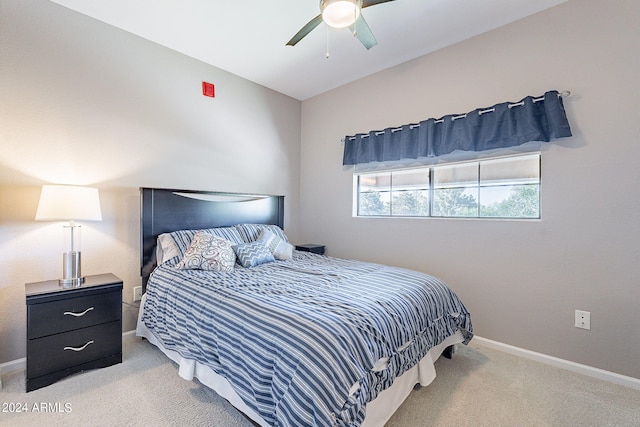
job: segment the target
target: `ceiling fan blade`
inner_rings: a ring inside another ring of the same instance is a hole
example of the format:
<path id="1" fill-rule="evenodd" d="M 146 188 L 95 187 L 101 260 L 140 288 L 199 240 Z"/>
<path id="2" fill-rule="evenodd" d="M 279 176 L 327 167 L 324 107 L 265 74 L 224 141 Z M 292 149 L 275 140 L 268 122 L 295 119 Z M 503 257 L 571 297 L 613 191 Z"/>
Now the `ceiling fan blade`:
<path id="1" fill-rule="evenodd" d="M 348 27 L 355 35 L 365 47 L 368 50 L 377 44 L 377 42 L 370 28 L 366 22 L 362 14 L 361 14 L 354 24 Z"/>
<path id="2" fill-rule="evenodd" d="M 320 24 L 323 20 L 322 15 L 318 15 L 310 21 L 297 33 L 295 35 L 286 45 L 290 46 L 294 46 L 303 38 L 307 35 Z"/>
<path id="3" fill-rule="evenodd" d="M 396 0 L 363 0 L 362 8 L 364 8 L 387 2 L 394 1 Z"/>

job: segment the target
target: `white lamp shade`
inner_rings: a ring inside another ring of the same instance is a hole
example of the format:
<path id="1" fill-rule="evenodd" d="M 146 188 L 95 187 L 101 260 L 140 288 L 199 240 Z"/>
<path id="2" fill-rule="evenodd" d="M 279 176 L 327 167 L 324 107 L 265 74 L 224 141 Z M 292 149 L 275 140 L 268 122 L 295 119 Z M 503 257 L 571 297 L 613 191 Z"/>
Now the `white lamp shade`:
<path id="1" fill-rule="evenodd" d="M 99 193 L 97 188 L 79 186 L 63 185 L 43 185 L 35 219 L 39 221 L 81 220 L 84 221 L 102 221 Z"/>
<path id="2" fill-rule="evenodd" d="M 361 3 L 359 0 L 322 0 L 320 5 L 323 21 L 329 26 L 337 28 L 344 28 L 354 23 L 360 15 Z"/>

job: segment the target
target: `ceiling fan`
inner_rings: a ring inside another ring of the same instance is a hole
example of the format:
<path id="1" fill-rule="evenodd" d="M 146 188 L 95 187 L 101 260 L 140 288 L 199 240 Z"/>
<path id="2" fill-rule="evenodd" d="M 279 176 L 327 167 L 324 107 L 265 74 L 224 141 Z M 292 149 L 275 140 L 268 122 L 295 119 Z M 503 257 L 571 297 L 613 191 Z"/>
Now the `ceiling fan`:
<path id="1" fill-rule="evenodd" d="M 320 0 L 320 6 L 321 14 L 317 16 L 307 23 L 287 44 L 289 46 L 294 46 L 314 29 L 323 21 L 328 25 L 335 28 L 348 28 L 368 50 L 377 44 L 377 42 L 372 32 L 361 13 L 361 9 L 396 0 Z"/>

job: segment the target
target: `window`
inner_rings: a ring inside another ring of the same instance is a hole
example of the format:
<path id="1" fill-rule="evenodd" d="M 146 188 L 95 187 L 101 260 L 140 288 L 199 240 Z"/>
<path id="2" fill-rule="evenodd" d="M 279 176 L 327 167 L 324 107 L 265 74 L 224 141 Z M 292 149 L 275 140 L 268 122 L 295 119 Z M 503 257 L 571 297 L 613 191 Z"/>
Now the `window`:
<path id="1" fill-rule="evenodd" d="M 540 153 L 449 164 L 445 165 L 407 169 L 399 169 L 388 171 L 359 173 L 354 175 L 355 212 L 357 216 L 364 217 L 374 216 L 492 218 L 540 218 Z"/>

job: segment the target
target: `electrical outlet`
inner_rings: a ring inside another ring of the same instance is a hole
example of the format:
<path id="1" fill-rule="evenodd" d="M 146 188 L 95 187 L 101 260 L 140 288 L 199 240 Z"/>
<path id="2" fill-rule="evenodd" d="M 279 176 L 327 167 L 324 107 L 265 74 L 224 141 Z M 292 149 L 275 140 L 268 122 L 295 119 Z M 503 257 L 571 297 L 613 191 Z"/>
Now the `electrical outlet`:
<path id="1" fill-rule="evenodd" d="M 577 310 L 575 312 L 575 327 L 583 329 L 590 330 L 590 312 L 587 311 Z"/>
<path id="2" fill-rule="evenodd" d="M 133 301 L 140 301 L 142 297 L 142 286 L 138 286 L 133 288 Z"/>

